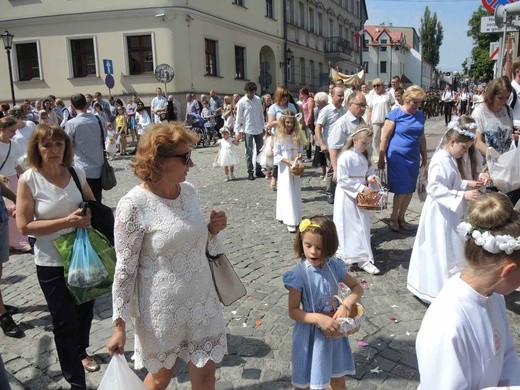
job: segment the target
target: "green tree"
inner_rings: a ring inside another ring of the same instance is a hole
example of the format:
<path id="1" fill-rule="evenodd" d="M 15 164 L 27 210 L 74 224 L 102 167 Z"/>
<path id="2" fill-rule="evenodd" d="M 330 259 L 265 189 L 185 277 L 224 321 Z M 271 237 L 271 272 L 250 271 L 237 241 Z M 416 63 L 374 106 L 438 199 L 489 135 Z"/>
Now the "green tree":
<path id="1" fill-rule="evenodd" d="M 426 6 L 423 16 L 421 19 L 421 25 L 419 33 L 421 42 L 421 51 L 423 59 L 429 63 L 435 68 L 439 63 L 440 59 L 439 50 L 443 40 L 443 29 L 442 25 L 438 19 L 436 13 L 431 14 L 428 6 Z"/>
<path id="2" fill-rule="evenodd" d="M 481 5 L 476 9 L 468 22 L 468 28 L 467 36 L 473 38 L 473 47 L 471 53 L 471 66 L 468 67 L 467 60 L 462 64 L 465 70 L 473 79 L 486 81 L 493 78 L 493 62 L 489 58 L 489 51 L 490 43 L 499 39 L 500 34 L 480 33 L 481 18 L 490 15 Z"/>

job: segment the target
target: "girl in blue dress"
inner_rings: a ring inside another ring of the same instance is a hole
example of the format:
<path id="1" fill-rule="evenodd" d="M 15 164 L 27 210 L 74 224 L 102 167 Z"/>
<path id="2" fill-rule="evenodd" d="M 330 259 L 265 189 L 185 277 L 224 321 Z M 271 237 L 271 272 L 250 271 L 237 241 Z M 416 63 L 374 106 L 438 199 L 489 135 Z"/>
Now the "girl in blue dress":
<path id="1" fill-rule="evenodd" d="M 301 221 L 294 243 L 295 255 L 302 259 L 297 265 L 283 275 L 283 283 L 289 291 L 289 316 L 296 321 L 293 330 L 292 368 L 292 383 L 296 389 L 326 389 L 330 384 L 333 390 L 346 389 L 345 375 L 355 374 L 355 366 L 348 339 L 344 337 L 332 339 L 326 338 L 324 332 L 335 332 L 339 330 L 338 317 L 346 317 L 363 294 L 363 289 L 354 277 L 348 274 L 344 262 L 340 259 L 332 258 L 338 249 L 338 238 L 334 223 L 328 218 L 321 216 L 316 216 Z M 351 291 L 335 312 L 332 305 L 334 295 L 338 294 L 339 283 L 343 282 Z"/>

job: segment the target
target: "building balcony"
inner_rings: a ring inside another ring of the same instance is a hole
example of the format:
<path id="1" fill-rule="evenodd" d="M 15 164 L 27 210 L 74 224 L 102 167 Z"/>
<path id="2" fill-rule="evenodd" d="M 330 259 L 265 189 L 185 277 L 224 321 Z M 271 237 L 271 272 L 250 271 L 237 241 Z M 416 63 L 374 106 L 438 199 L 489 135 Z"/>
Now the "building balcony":
<path id="1" fill-rule="evenodd" d="M 349 41 L 339 36 L 331 37 L 325 39 L 325 45 L 324 50 L 326 59 L 331 60 L 348 60 L 352 52 L 352 48 Z"/>

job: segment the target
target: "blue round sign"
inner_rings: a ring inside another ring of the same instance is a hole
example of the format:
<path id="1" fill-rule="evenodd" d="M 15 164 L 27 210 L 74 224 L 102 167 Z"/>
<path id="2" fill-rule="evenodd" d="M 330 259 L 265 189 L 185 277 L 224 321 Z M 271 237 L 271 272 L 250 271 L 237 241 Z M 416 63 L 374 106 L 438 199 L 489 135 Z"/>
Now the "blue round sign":
<path id="1" fill-rule="evenodd" d="M 112 75 L 111 74 L 107 74 L 105 77 L 105 85 L 110 89 L 112 89 L 114 87 L 115 83 L 115 81 Z"/>

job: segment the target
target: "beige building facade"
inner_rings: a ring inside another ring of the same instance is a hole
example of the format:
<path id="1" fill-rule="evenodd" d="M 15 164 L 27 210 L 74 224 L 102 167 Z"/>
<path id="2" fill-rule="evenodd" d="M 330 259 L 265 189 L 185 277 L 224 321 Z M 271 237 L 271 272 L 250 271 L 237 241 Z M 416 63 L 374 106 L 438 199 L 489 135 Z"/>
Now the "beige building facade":
<path id="1" fill-rule="evenodd" d="M 326 45 L 339 52 L 340 60 L 333 63 L 344 71 L 356 68 L 356 54 L 335 37 L 342 38 L 352 46 L 354 29 L 367 19 L 364 0 L 151 0 L 145 2 L 130 0 L 91 1 L 69 0 L 51 0 L 29 1 L 0 0 L 0 30 L 8 30 L 14 37 L 11 54 L 16 101 L 37 99 L 53 94 L 66 100 L 73 92 L 92 93 L 99 90 L 103 95 L 128 96 L 135 92 L 146 102 L 152 97 L 157 86 L 166 87 L 167 94 L 173 94 L 183 109 L 185 93 L 192 92 L 198 94 L 214 89 L 221 95 L 242 92 L 245 81 L 255 81 L 259 86 L 259 92 L 272 91 L 285 81 L 285 67 L 288 67 L 287 84 L 292 91 L 309 84 L 315 91 L 325 80 L 320 80 L 328 71 L 332 56 Z M 7 70 L 7 57 L 4 52 L 0 57 L 0 68 L 6 70 L 0 73 L 0 101 L 10 101 L 10 82 Z M 154 71 L 159 64 L 167 64 L 173 67 L 175 74 L 173 80 L 164 85 L 156 80 Z M 105 84 L 106 73 L 111 73 L 114 79 L 114 87 L 109 91 Z M 286 57 L 287 47 L 295 54 L 289 62 Z M 341 43 L 332 48 L 331 41 Z"/>

